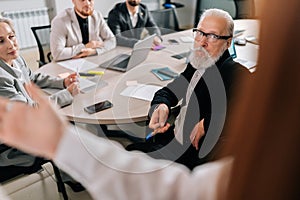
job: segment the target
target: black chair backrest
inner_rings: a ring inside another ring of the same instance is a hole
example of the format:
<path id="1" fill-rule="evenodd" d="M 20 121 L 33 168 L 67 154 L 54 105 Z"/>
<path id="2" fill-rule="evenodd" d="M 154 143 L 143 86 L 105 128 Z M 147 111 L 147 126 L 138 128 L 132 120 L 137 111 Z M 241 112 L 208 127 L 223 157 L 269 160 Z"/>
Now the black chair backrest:
<path id="1" fill-rule="evenodd" d="M 170 8 L 166 9 L 154 10 L 150 11 L 153 18 L 159 28 L 160 28 L 161 32 L 162 35 L 178 31 L 180 30 L 179 25 L 176 9 L 174 8 Z"/>
<path id="2" fill-rule="evenodd" d="M 251 18 L 255 18 L 255 4 L 254 0 L 235 0 L 236 8 L 236 17 L 234 18 L 238 19 Z"/>
<path id="3" fill-rule="evenodd" d="M 19 176 L 21 175 L 34 173 L 38 171 L 42 170 L 42 164 L 43 164 L 49 161 L 39 157 L 35 157 L 37 158 L 32 166 L 25 167 L 11 166 L 2 167 L 0 166 L 1 175 L 0 176 L 0 183 L 3 183 L 9 180 Z M 68 196 L 63 182 L 60 173 L 60 171 L 54 163 L 53 161 L 50 161 L 51 165 L 52 164 L 57 183 L 58 192 L 62 194 L 64 200 L 68 200 Z M 0 154 L 6 151 L 7 150 L 13 149 L 13 148 L 4 144 L 0 144 Z"/>
<path id="4" fill-rule="evenodd" d="M 226 11 L 231 15 L 233 19 L 249 18 L 253 18 L 255 14 L 254 13 L 255 8 L 254 7 L 254 0 L 197 0 L 196 6 L 194 26 L 195 27 L 197 26 L 201 15 L 205 9 L 213 8 L 217 8 L 222 9 Z"/>
<path id="5" fill-rule="evenodd" d="M 51 62 L 50 42 L 50 34 L 51 26 L 49 25 L 44 25 L 46 26 L 41 26 L 31 27 L 31 29 L 33 33 L 37 43 L 39 52 L 39 67 L 40 67 L 49 62 Z"/>
<path id="6" fill-rule="evenodd" d="M 26 174 L 30 174 L 34 172 L 38 171 L 42 168 L 40 164 L 43 164 L 43 159 L 36 157 L 35 160 L 34 164 L 31 166 L 24 167 L 19 166 L 15 166 L 11 165 L 6 166 L 1 163 L 0 168 L 1 173 L 0 178 L 0 183 L 2 183 L 6 181 L 16 177 L 20 175 Z M 17 152 L 19 152 L 18 154 L 22 155 L 21 151 L 18 151 L 18 150 L 4 144 L 0 144 L 0 154 L 7 152 L 5 151 L 9 151 L 13 154 Z"/>

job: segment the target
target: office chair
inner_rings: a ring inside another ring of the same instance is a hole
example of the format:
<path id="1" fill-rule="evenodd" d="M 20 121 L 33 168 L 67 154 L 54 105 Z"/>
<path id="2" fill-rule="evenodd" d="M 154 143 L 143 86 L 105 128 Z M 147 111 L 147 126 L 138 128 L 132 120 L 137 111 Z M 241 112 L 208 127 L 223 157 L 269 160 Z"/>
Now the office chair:
<path id="1" fill-rule="evenodd" d="M 197 0 L 196 4 L 195 19 L 194 23 L 195 27 L 197 26 L 201 15 L 205 9 L 213 8 L 217 8 L 222 9 L 228 12 L 231 16 L 234 19 L 253 18 L 255 14 L 254 13 L 254 0 Z"/>
<path id="2" fill-rule="evenodd" d="M 235 0 L 236 10 L 236 15 L 235 19 L 255 18 L 255 4 L 254 0 Z"/>
<path id="3" fill-rule="evenodd" d="M 42 165 L 48 162 L 50 162 L 52 165 L 56 179 L 57 186 L 58 190 L 58 192 L 62 194 L 64 200 L 68 200 L 68 196 L 66 192 L 65 186 L 62 180 L 59 169 L 57 167 L 52 161 L 46 160 L 42 158 L 37 157 L 33 165 L 28 167 L 19 167 L 15 166 L 1 167 L 2 169 L 7 168 L 7 170 L 4 174 L 3 170 L 0 179 L 0 183 L 2 183 L 14 178 L 22 175 L 31 174 L 39 171 L 43 169 Z M 0 144 L 0 154 L 8 150 L 13 148 L 4 144 Z"/>
<path id="4" fill-rule="evenodd" d="M 50 47 L 50 34 L 51 26 L 49 25 L 44 25 L 46 26 L 41 26 L 31 27 L 31 29 L 33 33 L 37 43 L 39 52 L 39 58 L 38 63 L 39 61 L 39 67 L 43 66 L 44 65 L 52 60 L 51 56 Z"/>
<path id="5" fill-rule="evenodd" d="M 150 11 L 153 18 L 159 28 L 160 28 L 161 32 L 162 35 L 175 32 L 178 31 L 180 31 L 178 19 L 176 9 L 174 8 L 170 8 L 166 9 L 154 10 Z"/>

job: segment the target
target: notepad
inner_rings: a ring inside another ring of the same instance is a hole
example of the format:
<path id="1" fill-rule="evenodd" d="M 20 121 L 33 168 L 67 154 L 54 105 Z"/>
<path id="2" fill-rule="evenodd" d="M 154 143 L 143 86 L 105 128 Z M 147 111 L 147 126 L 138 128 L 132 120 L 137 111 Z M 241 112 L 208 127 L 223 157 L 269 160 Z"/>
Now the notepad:
<path id="1" fill-rule="evenodd" d="M 162 68 L 152 69 L 151 72 L 158 78 L 163 81 L 170 80 L 178 76 L 178 74 L 170 69 L 169 67 L 166 67 Z"/>

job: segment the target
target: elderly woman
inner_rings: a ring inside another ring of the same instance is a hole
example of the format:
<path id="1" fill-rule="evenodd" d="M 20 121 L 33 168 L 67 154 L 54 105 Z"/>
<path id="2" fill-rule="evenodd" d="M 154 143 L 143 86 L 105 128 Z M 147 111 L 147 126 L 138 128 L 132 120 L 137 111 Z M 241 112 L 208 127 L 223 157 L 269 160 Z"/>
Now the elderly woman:
<path id="1" fill-rule="evenodd" d="M 30 97 L 23 85 L 26 82 L 32 81 L 40 87 L 43 88 L 52 88 L 63 89 L 49 97 L 56 102 L 60 106 L 65 106 L 71 104 L 74 96 L 79 92 L 76 75 L 75 73 L 70 75 L 64 79 L 59 78 L 32 72 L 27 66 L 23 58 L 19 54 L 19 49 L 14 29 L 10 19 L 0 18 L 0 96 L 8 97 L 12 100 L 22 101 L 32 105 L 34 104 L 33 100 Z"/>
<path id="2" fill-rule="evenodd" d="M 64 79 L 53 77 L 39 73 L 35 73 L 30 70 L 21 56 L 19 56 L 19 48 L 13 25 L 9 19 L 4 18 L 0 18 L 0 96 L 6 97 L 14 101 L 20 101 L 33 106 L 35 103 L 31 96 L 24 87 L 24 83 L 32 82 L 42 88 L 54 88 L 61 89 L 60 91 L 48 97 L 62 107 L 72 103 L 74 95 L 78 94 L 79 91 L 76 73 L 70 75 Z M 6 171 L 9 173 L 3 173 L 0 177 L 1 182 L 14 175 L 9 172 L 15 173 L 19 170 L 29 170 L 34 166 L 39 164 L 40 160 L 33 156 L 24 153 L 15 149 L 10 148 L 0 154 L 0 165 L 1 171 Z"/>

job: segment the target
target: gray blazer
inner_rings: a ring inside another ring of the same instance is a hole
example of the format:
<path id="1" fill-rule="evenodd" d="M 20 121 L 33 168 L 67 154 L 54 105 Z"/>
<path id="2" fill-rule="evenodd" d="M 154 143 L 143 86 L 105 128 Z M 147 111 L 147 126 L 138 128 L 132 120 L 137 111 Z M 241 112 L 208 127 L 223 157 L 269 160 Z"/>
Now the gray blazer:
<path id="1" fill-rule="evenodd" d="M 68 90 L 64 89 L 63 80 L 59 78 L 53 77 L 47 75 L 43 75 L 39 73 L 33 73 L 27 66 L 24 60 L 20 57 L 13 61 L 13 65 L 20 68 L 25 80 L 29 80 L 33 82 L 42 88 L 47 88 L 45 87 L 63 89 L 56 93 L 50 96 L 51 99 L 57 102 L 59 106 L 64 106 L 72 103 L 73 99 L 72 95 L 70 94 Z M 23 83 L 11 68 L 11 66 L 7 65 L 4 61 L 0 59 L 0 96 L 8 98 L 12 100 L 21 101 L 31 105 L 35 104 L 24 88 Z M 24 153 L 15 149 L 9 149 L 4 152 L 0 154 L 0 166 L 7 166 L 11 165 L 20 166 L 30 166 L 34 163 L 35 157 Z"/>
<path id="2" fill-rule="evenodd" d="M 75 13 L 74 8 L 68 8 L 63 11 L 52 20 L 51 24 L 50 43 L 51 53 L 55 61 L 69 59 L 80 53 L 81 49 L 85 48 L 85 46 L 82 42 L 82 37 L 80 27 Z M 116 47 L 116 40 L 114 35 L 106 23 L 100 12 L 94 11 L 92 15 L 88 17 L 89 31 L 89 40 L 102 41 L 104 42 L 104 46 L 96 49 L 98 55 L 112 49 Z"/>
<path id="3" fill-rule="evenodd" d="M 24 60 L 20 57 L 13 61 L 13 66 L 18 66 L 21 70 L 23 75 L 26 80 L 30 80 L 41 88 L 52 88 L 63 89 L 58 92 L 50 96 L 51 99 L 56 102 L 60 107 L 65 106 L 71 104 L 73 100 L 73 97 L 68 90 L 64 88 L 63 79 L 59 78 L 32 72 L 27 66 Z M 12 100 L 20 101 L 25 102 L 31 105 L 34 103 L 33 101 L 27 93 L 23 85 L 24 84 L 15 73 L 10 66 L 0 59 L 0 96 L 6 97 Z"/>

